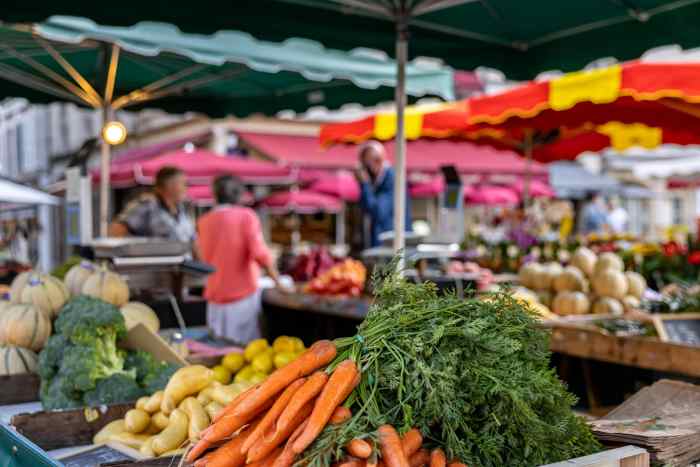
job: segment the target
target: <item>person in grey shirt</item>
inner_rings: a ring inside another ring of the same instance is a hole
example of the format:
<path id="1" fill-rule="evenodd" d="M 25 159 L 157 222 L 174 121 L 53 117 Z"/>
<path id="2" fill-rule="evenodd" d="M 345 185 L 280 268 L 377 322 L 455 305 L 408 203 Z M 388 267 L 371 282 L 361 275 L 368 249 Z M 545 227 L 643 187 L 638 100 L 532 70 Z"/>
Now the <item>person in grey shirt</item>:
<path id="1" fill-rule="evenodd" d="M 194 244 L 196 233 L 193 220 L 185 208 L 184 201 L 186 197 L 187 189 L 186 177 L 183 171 L 175 167 L 167 166 L 160 169 L 156 175 L 154 192 L 145 194 L 130 202 L 116 218 L 110 226 L 109 235 L 113 237 L 123 237 L 127 236 L 152 237 Z"/>

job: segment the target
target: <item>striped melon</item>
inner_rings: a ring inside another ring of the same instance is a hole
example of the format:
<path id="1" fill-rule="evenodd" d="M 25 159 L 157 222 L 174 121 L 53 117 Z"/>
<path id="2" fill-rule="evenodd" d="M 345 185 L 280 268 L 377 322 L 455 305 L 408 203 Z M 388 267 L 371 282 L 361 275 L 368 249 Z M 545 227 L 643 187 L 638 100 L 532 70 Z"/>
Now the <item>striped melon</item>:
<path id="1" fill-rule="evenodd" d="M 36 353 L 31 350 L 25 348 L 14 346 L 0 346 L 0 376 L 5 376 L 19 374 L 25 374 L 36 373 L 38 368 L 38 357 Z"/>
<path id="2" fill-rule="evenodd" d="M 127 330 L 131 329 L 140 323 L 143 323 L 145 327 L 156 333 L 160 330 L 160 322 L 154 310 L 144 303 L 138 302 L 129 302 L 121 307 L 120 310 L 124 317 Z"/>
<path id="3" fill-rule="evenodd" d="M 70 296 L 66 287 L 60 280 L 52 276 L 43 274 L 35 273 L 30 276 L 28 281 L 21 293 L 20 302 L 24 304 L 31 304 L 41 311 L 45 313 L 48 318 L 53 319 L 68 300 Z"/>
<path id="4" fill-rule="evenodd" d="M 95 264 L 86 260 L 84 260 L 69 269 L 64 279 L 64 283 L 71 295 L 76 296 L 82 294 L 82 288 L 86 280 L 95 272 L 96 268 Z"/>
<path id="5" fill-rule="evenodd" d="M 10 302 L 16 304 L 21 303 L 21 295 L 22 291 L 26 285 L 34 271 L 26 271 L 21 273 L 15 277 L 11 284 L 10 291 Z"/>
<path id="6" fill-rule="evenodd" d="M 19 304 L 11 306 L 5 310 L 0 318 L 0 345 L 13 345 L 27 348 L 36 351 L 41 350 L 46 343 L 51 333 L 51 323 L 47 315 L 35 307 L 27 304 Z"/>
<path id="7" fill-rule="evenodd" d="M 128 285 L 120 275 L 110 271 L 105 268 L 101 268 L 92 274 L 85 282 L 82 289 L 83 294 L 97 298 L 119 307 L 125 304 L 129 301 L 129 292 Z"/>

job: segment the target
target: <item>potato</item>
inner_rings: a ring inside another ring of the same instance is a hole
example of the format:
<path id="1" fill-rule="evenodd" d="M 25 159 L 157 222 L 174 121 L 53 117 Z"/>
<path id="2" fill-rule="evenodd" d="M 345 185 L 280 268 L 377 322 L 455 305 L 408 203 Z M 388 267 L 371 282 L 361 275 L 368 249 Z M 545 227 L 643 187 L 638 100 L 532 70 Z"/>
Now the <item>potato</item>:
<path id="1" fill-rule="evenodd" d="M 164 453 L 178 448 L 184 443 L 187 438 L 189 425 L 189 420 L 187 415 L 182 411 L 178 409 L 174 409 L 170 414 L 170 420 L 168 426 L 159 434 L 154 437 L 151 444 L 153 450 L 156 455 L 160 455 Z"/>
<path id="2" fill-rule="evenodd" d="M 137 400 L 135 407 L 138 409 L 145 410 L 145 407 L 147 403 L 149 400 L 149 396 L 143 396 Z"/>
<path id="3" fill-rule="evenodd" d="M 152 449 L 152 443 L 154 436 L 151 436 L 149 439 L 144 442 L 139 450 L 140 453 L 147 458 L 151 458 L 156 457 L 156 456 Z"/>
<path id="4" fill-rule="evenodd" d="M 104 426 L 93 438 L 93 444 L 103 444 L 108 441 L 108 438 L 114 434 L 121 433 L 126 431 L 125 423 L 125 419 L 119 419 L 111 422 Z"/>
<path id="5" fill-rule="evenodd" d="M 222 386 L 214 388 L 211 392 L 211 399 L 216 402 L 224 406 L 228 405 L 230 403 L 240 394 L 240 390 L 232 386 Z"/>
<path id="6" fill-rule="evenodd" d="M 161 412 L 156 412 L 151 418 L 153 424 L 161 430 L 165 429 L 168 426 L 169 422 L 169 417 L 163 413 Z"/>
<path id="7" fill-rule="evenodd" d="M 147 428 L 142 432 L 143 434 L 154 435 L 158 434 L 164 429 L 160 427 L 155 424 L 153 420 L 153 417 L 151 417 L 150 422 Z"/>
<path id="8" fill-rule="evenodd" d="M 130 433 L 125 431 L 125 432 L 114 434 L 108 438 L 107 442 L 115 442 L 119 443 L 136 450 L 140 450 L 144 443 L 148 441 L 151 437 L 150 435 L 142 434 L 138 434 Z"/>
<path id="9" fill-rule="evenodd" d="M 132 409 L 127 412 L 124 419 L 126 431 L 130 432 L 135 434 L 143 432 L 148 426 L 150 422 L 150 415 L 146 411 L 136 408 L 138 409 Z"/>
<path id="10" fill-rule="evenodd" d="M 204 408 L 210 418 L 211 419 L 215 419 L 214 418 L 224 407 L 224 406 L 215 401 L 210 401 Z"/>
<path id="11" fill-rule="evenodd" d="M 182 400 L 191 395 L 195 395 L 208 386 L 214 379 L 214 374 L 212 370 L 202 365 L 193 365 L 181 368 L 174 373 L 166 386 L 161 404 L 161 409 L 166 415 L 174 410 Z"/>
<path id="12" fill-rule="evenodd" d="M 144 405 L 144 410 L 149 413 L 154 413 L 160 411 L 161 404 L 163 399 L 164 391 L 161 390 L 154 393 Z"/>
<path id="13" fill-rule="evenodd" d="M 181 455 L 185 453 L 185 449 L 183 448 L 178 448 L 180 449 L 176 449 L 168 451 L 160 455 L 160 457 L 168 457 Z"/>
<path id="14" fill-rule="evenodd" d="M 190 396 L 183 400 L 179 407 L 189 418 L 188 436 L 193 443 L 198 441 L 200 432 L 208 427 L 210 423 L 209 417 L 200 403 L 195 398 Z"/>

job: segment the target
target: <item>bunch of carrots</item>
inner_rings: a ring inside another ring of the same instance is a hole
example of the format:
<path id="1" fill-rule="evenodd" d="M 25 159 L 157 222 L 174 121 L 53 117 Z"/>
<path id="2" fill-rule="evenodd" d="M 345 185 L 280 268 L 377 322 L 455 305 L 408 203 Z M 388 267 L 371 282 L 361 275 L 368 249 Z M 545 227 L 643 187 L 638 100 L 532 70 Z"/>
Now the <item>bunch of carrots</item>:
<path id="1" fill-rule="evenodd" d="M 315 440 L 328 424 L 342 424 L 351 418 L 351 411 L 342 405 L 360 382 L 361 375 L 356 363 L 350 359 L 340 362 L 328 375 L 325 367 L 335 359 L 338 350 L 333 342 L 324 340 L 317 342 L 294 361 L 272 373 L 266 380 L 244 392 L 218 413 L 210 426 L 201 432 L 199 441 L 188 450 L 186 459 L 197 467 L 291 467 Z M 447 467 L 445 455 L 439 448 L 430 452 L 421 448 L 422 436 L 418 430 L 410 430 L 401 438 L 393 427 L 385 425 L 377 429 L 380 457 L 367 439 L 355 439 L 346 446 L 347 457 L 338 465 L 344 467 L 417 467 L 427 465 L 431 467 Z M 460 462 L 451 462 L 448 467 L 464 467 Z"/>

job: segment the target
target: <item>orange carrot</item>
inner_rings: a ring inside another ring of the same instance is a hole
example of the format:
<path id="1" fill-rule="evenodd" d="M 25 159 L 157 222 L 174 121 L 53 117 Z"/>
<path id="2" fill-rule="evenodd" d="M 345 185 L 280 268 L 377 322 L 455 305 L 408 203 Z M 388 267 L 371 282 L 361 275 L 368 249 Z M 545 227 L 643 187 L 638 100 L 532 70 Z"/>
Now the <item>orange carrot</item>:
<path id="1" fill-rule="evenodd" d="M 378 459 L 376 455 L 372 455 L 366 462 L 366 467 L 378 467 L 380 461 Z"/>
<path id="2" fill-rule="evenodd" d="M 215 423 L 228 413 L 230 413 L 242 400 L 251 395 L 253 391 L 259 387 L 259 385 L 255 385 L 242 392 L 242 393 L 235 397 L 233 401 L 226 405 L 223 409 L 218 412 L 212 420 L 212 423 Z"/>
<path id="3" fill-rule="evenodd" d="M 406 457 L 410 459 L 411 456 L 421 447 L 423 438 L 419 430 L 414 428 L 404 434 L 401 439 L 402 448 Z"/>
<path id="4" fill-rule="evenodd" d="M 441 448 L 437 448 L 430 452 L 430 467 L 446 467 L 446 457 L 444 452 Z"/>
<path id="5" fill-rule="evenodd" d="M 272 431 L 277 431 L 286 430 L 289 424 L 300 410 L 310 401 L 314 399 L 322 390 L 328 381 L 328 377 L 323 371 L 318 371 L 308 378 L 301 388 L 299 388 L 279 416 Z"/>
<path id="6" fill-rule="evenodd" d="M 236 436 L 205 456 L 202 460 L 207 461 L 201 465 L 208 467 L 240 467 L 245 465 L 245 455 L 240 452 L 241 446 L 260 422 L 256 421 L 243 430 Z M 187 461 L 192 462 L 188 454 Z"/>
<path id="7" fill-rule="evenodd" d="M 427 466 L 430 461 L 430 452 L 426 449 L 421 449 L 412 455 L 409 461 L 410 467 L 422 467 Z"/>
<path id="8" fill-rule="evenodd" d="M 404 454 L 399 436 L 394 427 L 390 425 L 382 425 L 378 430 L 379 439 L 381 450 L 383 460 L 387 467 L 409 467 L 409 462 Z"/>
<path id="9" fill-rule="evenodd" d="M 334 464 L 338 467 L 365 467 L 365 461 L 357 458 L 350 457 L 338 463 Z"/>
<path id="10" fill-rule="evenodd" d="M 242 416 L 238 416 L 233 412 L 229 413 L 214 424 L 210 425 L 207 429 L 200 433 L 200 442 L 195 445 L 195 449 L 201 443 L 209 443 L 209 447 L 213 443 L 230 438 L 236 432 L 247 424 L 261 413 L 268 409 L 272 404 L 273 400 L 268 400 L 264 405 L 256 411 Z"/>
<path id="11" fill-rule="evenodd" d="M 311 347 L 295 360 L 272 373 L 250 396 L 245 398 L 233 411 L 238 417 L 253 413 L 298 378 L 308 375 L 330 363 L 336 357 L 337 351 L 334 343 L 325 339 L 314 343 Z"/>
<path id="12" fill-rule="evenodd" d="M 298 426 L 289 438 L 286 443 L 281 453 L 278 457 L 272 467 L 292 467 L 296 456 L 296 454 L 292 451 L 291 446 L 293 443 L 303 431 L 308 423 L 308 419 L 306 419 Z"/>
<path id="13" fill-rule="evenodd" d="M 297 391 L 304 385 L 306 378 L 300 378 L 287 387 L 279 398 L 274 403 L 270 409 L 261 420 L 256 429 L 247 439 L 241 448 L 242 453 L 246 453 L 250 448 L 275 422 L 287 405 Z"/>
<path id="14" fill-rule="evenodd" d="M 264 458 L 258 461 L 248 464 L 249 467 L 271 467 L 282 452 L 282 448 L 277 448 L 279 449 L 274 450 L 270 453 Z"/>
<path id="15" fill-rule="evenodd" d="M 277 447 L 282 445 L 302 422 L 308 418 L 311 413 L 313 406 L 313 401 L 309 401 L 296 415 L 294 418 L 283 430 L 269 431 L 251 447 L 247 454 L 247 463 L 258 461 L 264 458 Z"/>
<path id="16" fill-rule="evenodd" d="M 338 406 L 334 411 L 332 415 L 330 420 L 330 424 L 335 425 L 341 424 L 351 418 L 352 414 L 349 408 L 342 406 Z"/>
<path id="17" fill-rule="evenodd" d="M 359 372 L 354 361 L 350 360 L 345 360 L 337 366 L 317 400 L 310 418 L 309 423 L 304 431 L 296 441 L 292 447 L 293 451 L 298 454 L 304 451 L 318 436 L 327 424 L 336 407 L 343 403 L 360 381 Z"/>
<path id="18" fill-rule="evenodd" d="M 367 441 L 360 439 L 354 439 L 350 441 L 346 447 L 347 452 L 352 456 L 363 459 L 367 459 L 372 453 L 372 447 Z"/>

